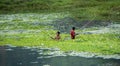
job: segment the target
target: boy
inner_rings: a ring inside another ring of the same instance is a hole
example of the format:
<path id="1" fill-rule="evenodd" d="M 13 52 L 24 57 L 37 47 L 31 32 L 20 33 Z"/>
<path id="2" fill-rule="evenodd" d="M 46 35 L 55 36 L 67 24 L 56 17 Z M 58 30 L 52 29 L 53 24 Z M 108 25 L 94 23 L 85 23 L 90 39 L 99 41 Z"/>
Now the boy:
<path id="1" fill-rule="evenodd" d="M 58 40 L 60 39 L 60 33 L 59 30 L 56 34 L 56 35 L 55 39 Z"/>
<path id="2" fill-rule="evenodd" d="M 75 34 L 76 36 L 75 31 L 75 27 L 72 27 L 72 30 L 70 31 L 71 39 L 75 39 Z"/>
<path id="3" fill-rule="evenodd" d="M 51 38 L 56 40 L 60 40 L 61 36 L 60 38 L 60 34 L 59 30 L 56 34 L 55 38 L 51 37 Z"/>

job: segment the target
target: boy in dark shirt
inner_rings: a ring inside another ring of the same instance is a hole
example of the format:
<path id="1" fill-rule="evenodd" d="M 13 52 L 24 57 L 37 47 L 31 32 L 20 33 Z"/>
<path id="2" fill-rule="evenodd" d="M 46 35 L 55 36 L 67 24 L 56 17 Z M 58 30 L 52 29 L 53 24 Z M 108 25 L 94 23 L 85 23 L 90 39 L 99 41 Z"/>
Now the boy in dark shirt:
<path id="1" fill-rule="evenodd" d="M 60 38 L 60 32 L 59 31 L 55 34 L 57 35 L 53 38 L 52 36 L 51 38 L 56 40 L 60 40 L 61 36 Z"/>
<path id="2" fill-rule="evenodd" d="M 58 40 L 62 37 L 60 37 L 60 34 L 59 30 L 56 34 L 56 35 L 55 39 Z"/>

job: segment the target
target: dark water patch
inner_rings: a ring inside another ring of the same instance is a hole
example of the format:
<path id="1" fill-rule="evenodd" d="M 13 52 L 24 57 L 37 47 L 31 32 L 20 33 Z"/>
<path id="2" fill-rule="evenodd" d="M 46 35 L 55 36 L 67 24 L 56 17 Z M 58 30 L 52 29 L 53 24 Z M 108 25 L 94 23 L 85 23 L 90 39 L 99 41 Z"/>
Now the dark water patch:
<path id="1" fill-rule="evenodd" d="M 57 50 L 48 49 L 38 48 L 24 47 L 20 47 L 4 46 L 0 46 L 0 66 L 119 66 L 120 64 L 120 59 L 108 59 L 98 58 L 94 57 L 88 58 L 77 56 L 54 56 L 54 54 L 49 54 L 50 51 L 51 53 L 55 51 L 59 51 Z"/>
<path id="2" fill-rule="evenodd" d="M 0 64 L 2 64 L 2 66 L 4 65 L 7 66 L 31 66 L 29 65 L 30 63 L 31 62 L 36 61 L 37 56 L 38 56 L 37 52 L 34 51 L 30 51 L 30 49 L 25 49 L 21 47 L 13 47 L 15 48 L 11 47 L 3 46 L 5 47 L 0 47 L 0 59 L 1 57 L 0 62 L 1 60 Z M 12 49 L 12 51 L 6 50 L 8 49 Z"/>

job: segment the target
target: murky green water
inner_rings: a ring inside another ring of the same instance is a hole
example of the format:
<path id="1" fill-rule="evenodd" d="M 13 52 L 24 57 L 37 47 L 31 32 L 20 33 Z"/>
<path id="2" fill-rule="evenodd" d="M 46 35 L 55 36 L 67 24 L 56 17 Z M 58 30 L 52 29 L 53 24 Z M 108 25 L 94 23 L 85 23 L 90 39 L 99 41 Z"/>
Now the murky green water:
<path id="1" fill-rule="evenodd" d="M 44 52 L 48 51 L 50 49 L 42 49 L 32 48 L 18 47 L 2 46 L 0 46 L 0 66 L 120 66 L 120 59 L 111 59 L 95 58 L 87 58 L 75 56 L 54 56 L 45 54 Z"/>

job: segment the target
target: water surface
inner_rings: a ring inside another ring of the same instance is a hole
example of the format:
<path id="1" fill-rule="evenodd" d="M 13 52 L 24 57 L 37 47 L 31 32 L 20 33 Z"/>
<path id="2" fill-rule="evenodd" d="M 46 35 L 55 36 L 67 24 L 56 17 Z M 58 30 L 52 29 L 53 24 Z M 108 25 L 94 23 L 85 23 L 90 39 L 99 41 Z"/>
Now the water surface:
<path id="1" fill-rule="evenodd" d="M 34 48 L 20 47 L 16 47 L 4 46 L 0 46 L 0 66 L 120 66 L 120 59 L 108 59 L 98 58 L 92 57 L 94 58 L 88 58 L 77 56 L 55 56 L 46 54 L 48 51 L 49 53 L 49 49 Z"/>

